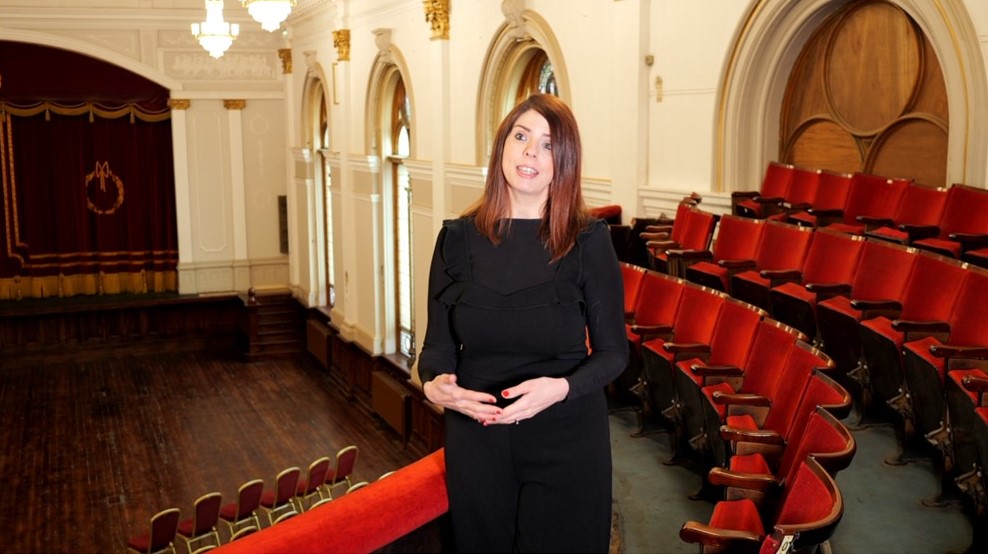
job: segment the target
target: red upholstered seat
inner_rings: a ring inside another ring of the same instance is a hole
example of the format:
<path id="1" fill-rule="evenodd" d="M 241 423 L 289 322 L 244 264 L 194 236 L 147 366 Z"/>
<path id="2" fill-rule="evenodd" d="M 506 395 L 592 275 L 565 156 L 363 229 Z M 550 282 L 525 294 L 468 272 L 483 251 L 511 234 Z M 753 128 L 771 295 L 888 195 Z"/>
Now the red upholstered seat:
<path id="1" fill-rule="evenodd" d="M 646 269 L 642 267 L 625 262 L 619 262 L 619 266 L 621 271 L 624 296 L 624 304 L 625 320 L 633 319 L 637 304 L 644 280 Z"/>
<path id="2" fill-rule="evenodd" d="M 857 367 L 861 356 L 860 336 L 858 321 L 881 315 L 880 309 L 890 301 L 900 301 L 917 256 L 915 250 L 884 241 L 866 240 L 852 282 L 849 296 L 836 296 L 817 303 L 817 326 L 821 346 L 837 364 L 838 373 L 845 374 Z M 825 287 L 813 287 L 816 292 L 827 291 Z"/>
<path id="3" fill-rule="evenodd" d="M 906 229 L 914 240 L 910 243 L 918 247 L 960 259 L 965 251 L 988 247 L 988 217 L 984 217 L 988 210 L 988 190 L 982 189 L 956 183 L 948 191 L 942 218 L 937 226 L 933 227 L 910 226 Z"/>
<path id="4" fill-rule="evenodd" d="M 699 351 L 709 352 L 709 345 L 721 306 L 727 296 L 721 292 L 687 283 L 682 289 L 682 295 L 670 335 L 653 338 L 642 343 L 641 351 L 643 371 L 649 404 L 654 416 L 658 416 L 673 404 L 674 390 L 672 371 L 674 363 L 683 356 L 691 357 Z"/>
<path id="5" fill-rule="evenodd" d="M 912 399 L 916 430 L 924 435 L 940 448 L 944 447 L 949 434 L 945 411 L 944 388 L 947 372 L 956 369 L 963 369 L 980 366 L 988 355 L 988 318 L 984 317 L 988 310 L 988 272 L 979 268 L 970 268 L 955 303 L 949 319 L 945 322 L 929 323 L 923 326 L 931 335 L 905 343 L 903 347 L 905 380 Z"/>
<path id="6" fill-rule="evenodd" d="M 794 206 L 787 212 L 785 221 L 803 226 L 814 227 L 818 225 L 818 214 L 832 214 L 844 209 L 846 201 L 850 191 L 851 182 L 853 175 L 849 173 L 841 173 L 830 171 L 821 171 L 814 192 L 813 200 L 808 205 Z"/>
<path id="7" fill-rule="evenodd" d="M 911 397 L 907 392 L 902 366 L 902 347 L 904 343 L 921 338 L 917 333 L 925 333 L 924 326 L 930 322 L 945 321 L 949 318 L 963 283 L 968 274 L 966 265 L 953 259 L 927 252 L 919 252 L 900 301 L 885 304 L 882 315 L 861 321 L 859 330 L 861 341 L 863 364 L 855 371 L 863 374 L 860 380 L 869 384 L 874 399 L 879 406 L 887 404 L 892 408 L 892 414 L 898 414 L 902 419 L 896 423 L 903 425 L 901 436 L 905 437 L 905 429 L 911 429 L 912 406 Z"/>
<path id="8" fill-rule="evenodd" d="M 223 506 L 220 511 L 220 518 L 227 526 L 231 541 L 260 529 L 260 523 L 257 513 L 264 487 L 264 480 L 256 479 L 247 482 L 239 487 L 236 501 Z"/>
<path id="9" fill-rule="evenodd" d="M 964 251 L 963 258 L 964 260 L 983 268 L 988 268 L 988 248 L 979 248 L 979 249 Z"/>
<path id="10" fill-rule="evenodd" d="M 296 466 L 284 470 L 276 476 L 274 489 L 265 491 L 261 497 L 260 506 L 268 515 L 269 523 L 273 525 L 289 517 L 295 516 L 299 513 L 295 504 L 294 499 L 302 470 Z"/>
<path id="11" fill-rule="evenodd" d="M 767 166 L 760 189 L 756 191 L 736 191 L 732 193 L 732 215 L 759 218 L 778 212 L 780 203 L 786 198 L 795 167 L 789 164 L 772 161 Z"/>
<path id="12" fill-rule="evenodd" d="M 775 552 L 781 542 L 789 543 L 794 552 L 814 551 L 815 547 L 831 537 L 843 514 L 843 501 L 835 480 L 813 457 L 800 462 L 792 480 L 785 484 L 782 494 L 782 501 L 777 508 L 762 511 L 749 499 L 720 501 L 716 504 L 711 518 L 707 524 L 694 521 L 687 521 L 680 530 L 680 538 L 686 542 L 699 544 L 704 548 L 715 548 L 734 553 Z"/>
<path id="13" fill-rule="evenodd" d="M 861 237 L 821 229 L 814 233 L 801 272 L 762 272 L 762 276 L 773 286 L 769 292 L 771 312 L 774 318 L 795 327 L 810 337 L 816 338 L 816 305 L 819 300 L 824 300 L 846 289 L 833 287 L 841 284 L 849 291 L 864 243 Z"/>
<path id="14" fill-rule="evenodd" d="M 177 528 L 177 536 L 184 541 L 189 552 L 194 552 L 209 546 L 219 546 L 221 542 L 216 526 L 218 522 L 222 501 L 221 493 L 213 492 L 202 496 L 195 501 L 193 517 L 180 521 Z M 211 540 L 212 545 L 198 546 L 206 540 Z"/>
<path id="15" fill-rule="evenodd" d="M 651 240 L 646 243 L 650 256 L 650 262 L 652 269 L 672 275 L 681 276 L 685 268 L 680 266 L 670 266 L 667 254 L 667 250 L 684 250 L 705 251 L 709 249 L 717 221 L 720 217 L 696 208 L 690 208 L 682 214 L 677 216 L 677 221 L 673 225 L 681 231 L 676 239 L 660 240 Z"/>
<path id="16" fill-rule="evenodd" d="M 301 513 L 331 499 L 323 490 L 326 477 L 331 468 L 331 461 L 329 457 L 324 456 L 313 461 L 309 466 L 307 474 L 304 478 L 300 478 L 298 482 L 295 494 L 295 500 L 297 510 Z"/>
<path id="17" fill-rule="evenodd" d="M 681 263 L 686 266 L 685 277 L 692 282 L 718 290 L 728 291 L 730 274 L 734 273 L 720 261 L 754 259 L 762 233 L 765 228 L 764 221 L 726 215 L 721 217 L 718 226 L 717 235 L 709 252 L 695 252 L 676 250 L 666 252 L 670 256 L 681 259 Z"/>
<path id="18" fill-rule="evenodd" d="M 151 519 L 149 532 L 130 538 L 127 543 L 128 552 L 136 552 L 142 554 L 150 554 L 164 552 L 177 553 L 173 544 L 180 516 L 180 510 L 176 508 L 170 508 L 162 511 L 154 515 Z"/>
<path id="19" fill-rule="evenodd" d="M 781 205 L 782 210 L 767 216 L 768 219 L 786 222 L 790 214 L 805 211 L 811 207 L 820 187 L 822 170 L 802 167 L 796 167 L 793 172 L 792 181 L 784 200 Z"/>
<path id="20" fill-rule="evenodd" d="M 728 263 L 738 271 L 730 278 L 730 294 L 737 299 L 753 304 L 767 310 L 770 308 L 768 292 L 772 281 L 761 273 L 767 271 L 801 271 L 813 235 L 810 229 L 794 225 L 769 220 L 759 242 L 754 259 L 742 262 Z"/>
<path id="21" fill-rule="evenodd" d="M 860 234 L 884 221 L 889 221 L 894 216 L 911 179 L 894 179 L 857 172 L 852 177 L 850 190 L 843 210 L 829 214 L 818 213 L 818 225 L 842 232 Z"/>
<path id="22" fill-rule="evenodd" d="M 348 489 L 353 486 L 352 477 L 359 452 L 359 448 L 355 445 L 349 445 L 338 450 L 335 456 L 335 460 L 330 469 L 327 473 L 324 485 L 324 493 L 326 498 L 332 498 L 332 490 L 338 485 L 345 484 Z"/>
<path id="23" fill-rule="evenodd" d="M 904 229 L 914 226 L 926 227 L 937 225 L 942 218 L 947 198 L 947 187 L 932 187 L 912 182 L 906 187 L 895 213 L 890 219 L 882 221 L 877 218 L 871 218 L 868 222 L 872 228 L 866 232 L 867 236 L 908 244 L 909 240 L 909 233 Z"/>

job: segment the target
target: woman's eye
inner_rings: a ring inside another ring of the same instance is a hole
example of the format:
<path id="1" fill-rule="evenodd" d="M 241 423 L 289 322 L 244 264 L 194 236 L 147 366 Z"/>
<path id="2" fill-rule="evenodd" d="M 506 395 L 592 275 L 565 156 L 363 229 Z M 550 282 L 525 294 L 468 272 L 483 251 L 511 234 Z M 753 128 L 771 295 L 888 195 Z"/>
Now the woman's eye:
<path id="1" fill-rule="evenodd" d="M 550 143 L 546 143 L 542 146 L 547 150 L 552 150 L 552 144 Z"/>
<path id="2" fill-rule="evenodd" d="M 515 139 L 520 141 L 525 140 L 525 137 L 523 133 L 519 132 L 514 135 L 514 137 Z"/>

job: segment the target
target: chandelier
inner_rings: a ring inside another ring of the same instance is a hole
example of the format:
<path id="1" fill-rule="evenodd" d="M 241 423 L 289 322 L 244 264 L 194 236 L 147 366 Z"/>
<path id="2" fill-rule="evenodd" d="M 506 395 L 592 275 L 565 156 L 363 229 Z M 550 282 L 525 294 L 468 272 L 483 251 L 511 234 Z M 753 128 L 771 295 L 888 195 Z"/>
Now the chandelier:
<path id="1" fill-rule="evenodd" d="M 296 0 L 241 0 L 242 5 L 247 8 L 248 12 L 253 19 L 261 24 L 262 28 L 267 31 L 274 31 L 278 29 L 296 4 Z"/>
<path id="2" fill-rule="evenodd" d="M 239 25 L 229 23 L 223 20 L 223 0 L 205 0 L 206 12 L 206 21 L 191 24 L 191 31 L 202 47 L 214 58 L 220 58 L 232 44 L 235 38 L 239 33 Z"/>

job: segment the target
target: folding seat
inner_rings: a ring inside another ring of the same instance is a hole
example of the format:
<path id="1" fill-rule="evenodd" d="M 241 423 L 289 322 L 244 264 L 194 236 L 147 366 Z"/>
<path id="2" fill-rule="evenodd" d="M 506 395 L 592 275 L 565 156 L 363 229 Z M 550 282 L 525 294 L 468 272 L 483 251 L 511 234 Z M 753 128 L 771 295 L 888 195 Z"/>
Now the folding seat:
<path id="1" fill-rule="evenodd" d="M 685 386 L 679 391 L 680 397 L 686 401 L 693 397 L 698 399 L 703 420 L 701 430 L 687 429 L 691 433 L 690 446 L 711 467 L 725 465 L 729 454 L 720 436 L 720 428 L 727 418 L 729 404 L 726 400 L 720 401 L 725 395 L 737 394 L 734 411 L 748 410 L 763 419 L 767 408 L 765 400 L 774 395 L 791 353 L 798 341 L 804 341 L 806 337 L 793 328 L 765 317 L 758 325 L 751 348 L 743 366 L 710 366 L 704 367 L 694 364 L 690 366 L 690 372 L 700 379 L 698 392 L 692 396 Z M 750 400 L 743 408 L 741 400 Z M 679 383 L 688 384 L 684 379 Z"/>
<path id="2" fill-rule="evenodd" d="M 844 209 L 850 189 L 853 174 L 828 171 L 824 170 L 820 172 L 814 192 L 813 200 L 807 205 L 793 205 L 786 213 L 785 221 L 802 226 L 818 227 L 817 213 L 832 214 Z"/>
<path id="3" fill-rule="evenodd" d="M 835 479 L 811 456 L 799 463 L 792 479 L 784 484 L 780 503 L 776 506 L 760 509 L 751 499 L 725 500 L 716 503 L 708 524 L 690 520 L 684 524 L 679 533 L 683 541 L 701 545 L 701 552 L 711 551 L 739 553 L 778 552 L 814 552 L 832 536 L 843 515 L 843 500 Z"/>
<path id="4" fill-rule="evenodd" d="M 634 318 L 626 321 L 626 333 L 629 343 L 629 360 L 628 367 L 614 382 L 614 388 L 619 396 L 629 392 L 642 381 L 641 345 L 643 341 L 660 335 L 667 334 L 675 319 L 680 303 L 680 298 L 686 284 L 684 280 L 662 274 L 653 270 L 646 270 L 642 280 L 641 287 L 634 311 Z"/>
<path id="5" fill-rule="evenodd" d="M 816 212 L 818 226 L 853 234 L 862 234 L 871 227 L 868 222 L 888 220 L 895 214 L 902 197 L 912 179 L 894 179 L 857 172 L 852 176 L 850 190 L 843 210 L 825 213 L 820 211 Z"/>
<path id="6" fill-rule="evenodd" d="M 816 305 L 818 301 L 827 299 L 845 289 L 836 289 L 831 285 L 844 285 L 848 291 L 865 241 L 862 237 L 821 229 L 814 233 L 801 271 L 762 271 L 760 277 L 773 287 L 769 291 L 771 313 L 774 318 L 798 329 L 809 337 L 816 339 Z"/>
<path id="7" fill-rule="evenodd" d="M 640 294 L 646 271 L 647 270 L 643 267 L 624 262 L 619 262 L 619 266 L 621 271 L 624 297 L 624 311 L 626 320 L 633 319 L 639 294 Z"/>
<path id="8" fill-rule="evenodd" d="M 673 324 L 667 327 L 664 335 L 644 341 L 641 350 L 644 384 L 644 393 L 654 418 L 662 422 L 668 427 L 673 423 L 662 412 L 673 405 L 674 393 L 672 369 L 676 361 L 680 359 L 681 353 L 694 353 L 701 347 L 697 345 L 709 345 L 721 306 L 727 296 L 721 292 L 687 283 L 683 288 L 679 306 Z"/>
<path id="9" fill-rule="evenodd" d="M 727 292 L 729 288 L 729 279 L 733 272 L 722 264 L 732 260 L 747 260 L 754 259 L 761 236 L 765 226 L 763 221 L 727 215 L 723 215 L 720 220 L 716 238 L 710 250 L 703 252 L 680 250 L 674 249 L 667 252 L 667 256 L 686 267 L 685 277 L 692 282 L 718 290 Z"/>
<path id="10" fill-rule="evenodd" d="M 988 269 L 988 248 L 981 248 L 973 250 L 969 250 L 963 253 L 963 259 L 968 262 L 983 268 Z"/>
<path id="11" fill-rule="evenodd" d="M 276 476 L 274 489 L 265 491 L 261 496 L 260 505 L 261 509 L 267 513 L 270 525 L 278 523 L 299 513 L 294 501 L 302 469 L 298 467 L 290 467 L 282 471 Z"/>
<path id="12" fill-rule="evenodd" d="M 914 263 L 917 257 L 915 249 L 884 241 L 865 240 L 849 292 L 845 287 L 814 287 L 814 292 L 832 293 L 834 288 L 843 293 L 817 303 L 818 346 L 825 350 L 836 364 L 838 375 L 843 376 L 858 366 L 861 354 L 859 323 L 862 319 L 867 319 L 888 313 L 888 301 L 900 301 Z M 845 379 L 841 384 L 849 385 Z"/>
<path id="13" fill-rule="evenodd" d="M 952 469 L 946 477 L 953 478 L 955 486 L 969 497 L 976 507 L 983 509 L 988 508 L 985 504 L 985 491 L 980 489 L 980 474 L 985 468 L 980 464 L 975 435 L 977 423 L 976 408 L 988 406 L 988 373 L 979 368 L 954 369 L 948 373 L 945 385 L 946 391 L 947 415 L 946 419 L 949 423 L 950 435 L 947 444 L 950 450 L 947 454 Z M 988 348 L 985 348 L 981 359 L 988 359 Z"/>
<path id="14" fill-rule="evenodd" d="M 767 216 L 767 219 L 786 222 L 790 214 L 806 211 L 813 206 L 813 202 L 819 192 L 823 170 L 795 167 L 789 189 L 781 206 L 782 210 Z"/>
<path id="15" fill-rule="evenodd" d="M 795 167 L 791 165 L 771 160 L 767 166 L 760 189 L 756 191 L 733 191 L 731 197 L 733 215 L 756 218 L 763 218 L 779 210 L 778 206 L 786 197 Z"/>
<path id="16" fill-rule="evenodd" d="M 846 426 L 832 413 L 821 406 L 803 405 L 800 409 L 800 417 L 804 419 L 799 429 L 792 433 L 795 442 L 786 445 L 776 468 L 759 452 L 731 457 L 728 468 L 715 467 L 710 470 L 707 478 L 713 485 L 726 487 L 725 499 L 751 498 L 761 505 L 763 497 L 771 497 L 785 486 L 793 477 L 799 463 L 809 457 L 813 457 L 834 477 L 851 463 L 856 452 L 856 441 Z"/>
<path id="17" fill-rule="evenodd" d="M 945 470 L 950 471 L 951 440 L 952 430 L 946 413 L 945 388 L 948 373 L 959 369 L 984 368 L 988 357 L 988 321 L 984 316 L 988 307 L 988 271 L 970 267 L 948 321 L 928 322 L 921 327 L 930 335 L 903 344 L 903 366 L 907 388 L 911 397 L 916 431 L 926 437 L 943 458 L 942 463 Z"/>
<path id="18" fill-rule="evenodd" d="M 237 500 L 223 506 L 220 511 L 220 518 L 227 526 L 231 541 L 248 534 L 260 530 L 261 525 L 257 513 L 264 487 L 264 482 L 260 478 L 243 483 L 238 489 Z"/>
<path id="19" fill-rule="evenodd" d="M 671 233 L 668 239 L 649 240 L 646 244 L 649 252 L 650 265 L 652 269 L 672 275 L 681 276 L 682 268 L 671 268 L 665 251 L 672 249 L 703 250 L 709 249 L 711 241 L 719 216 L 694 208 L 690 208 L 683 214 L 677 217 L 677 221 L 674 225 L 681 231 L 677 239 L 673 239 Z"/>
<path id="20" fill-rule="evenodd" d="M 906 229 L 911 236 L 911 245 L 961 259 L 966 251 L 988 247 L 988 217 L 984 217 L 988 210 L 988 190 L 955 183 L 948 191 L 942 218 L 937 226 L 922 227 L 918 226 L 911 226 Z"/>
<path id="21" fill-rule="evenodd" d="M 683 345 L 676 355 L 679 359 L 672 370 L 674 386 L 673 406 L 667 410 L 666 415 L 674 423 L 676 443 L 680 448 L 686 445 L 683 441 L 701 433 L 703 426 L 703 415 L 699 395 L 700 386 L 704 381 L 701 368 L 739 368 L 744 366 L 760 323 L 766 314 L 763 310 L 731 298 L 725 298 L 718 314 L 709 344 Z M 667 342 L 664 347 L 672 347 Z"/>
<path id="22" fill-rule="evenodd" d="M 912 428 L 912 411 L 911 398 L 907 391 L 903 372 L 902 347 L 904 343 L 920 338 L 914 329 L 923 332 L 923 325 L 929 322 L 944 321 L 949 318 L 963 283 L 968 275 L 967 265 L 953 259 L 928 252 L 919 252 L 900 300 L 883 303 L 871 303 L 872 308 L 881 307 L 887 314 L 862 320 L 859 328 L 862 351 L 861 365 L 850 373 L 858 382 L 867 384 L 877 406 L 888 405 L 901 420 L 895 423 L 901 447 L 910 441 L 911 436 L 907 436 L 907 430 Z M 901 451 L 894 456 L 886 459 L 887 463 L 897 465 L 901 463 Z"/>
<path id="23" fill-rule="evenodd" d="M 905 244 L 909 244 L 909 233 L 903 229 L 917 226 L 921 227 L 934 226 L 938 224 L 942 217 L 947 199 L 947 188 L 927 186 L 911 181 L 903 193 L 895 213 L 891 218 L 885 219 L 862 216 L 862 221 L 871 229 L 865 232 L 867 236 Z"/>
<path id="24" fill-rule="evenodd" d="M 754 258 L 750 260 L 725 262 L 725 266 L 735 271 L 730 280 L 730 295 L 738 299 L 753 304 L 766 310 L 770 309 L 770 301 L 768 293 L 772 283 L 768 278 L 762 277 L 761 271 L 801 271 L 812 237 L 812 229 L 774 221 L 767 221 Z"/>

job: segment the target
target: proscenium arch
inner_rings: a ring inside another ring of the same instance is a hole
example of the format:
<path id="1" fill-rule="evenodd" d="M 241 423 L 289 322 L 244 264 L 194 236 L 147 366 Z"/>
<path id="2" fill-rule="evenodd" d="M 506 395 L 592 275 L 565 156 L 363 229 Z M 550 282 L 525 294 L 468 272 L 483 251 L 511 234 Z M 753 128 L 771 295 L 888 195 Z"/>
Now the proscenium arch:
<path id="1" fill-rule="evenodd" d="M 524 10 L 521 14 L 521 23 L 503 22 L 495 34 L 484 59 L 480 84 L 478 88 L 476 132 L 476 158 L 478 166 L 486 166 L 494 133 L 502 117 L 515 106 L 505 106 L 506 99 L 512 94 L 517 75 L 538 48 L 544 51 L 554 71 L 560 98 L 572 106 L 568 75 L 561 48 L 548 23 L 535 12 Z"/>
<path id="2" fill-rule="evenodd" d="M 779 149 L 779 116 L 788 77 L 800 52 L 821 23 L 853 0 L 752 0 L 751 5 L 740 23 L 725 62 L 717 97 L 712 168 L 712 190 L 716 192 L 758 189 L 768 160 L 776 159 Z M 940 0 L 886 0 L 900 8 L 916 21 L 930 42 L 939 60 L 947 90 L 949 109 L 949 128 L 947 182 L 967 183 L 984 187 L 988 161 L 988 151 L 973 147 L 988 140 L 988 88 L 979 40 L 963 3 Z"/>

